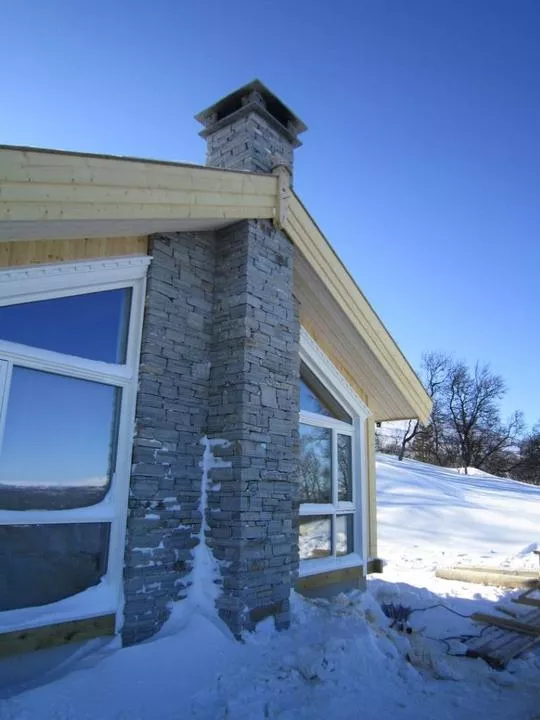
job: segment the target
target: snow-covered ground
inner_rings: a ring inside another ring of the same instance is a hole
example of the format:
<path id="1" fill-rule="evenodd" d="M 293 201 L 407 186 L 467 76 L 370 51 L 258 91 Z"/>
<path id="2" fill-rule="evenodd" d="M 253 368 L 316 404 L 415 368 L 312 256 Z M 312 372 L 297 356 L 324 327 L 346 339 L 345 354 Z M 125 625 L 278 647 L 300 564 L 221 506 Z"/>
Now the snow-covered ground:
<path id="1" fill-rule="evenodd" d="M 470 620 L 440 607 L 420 611 L 439 602 L 466 617 L 476 610 L 490 610 L 504 593 L 497 589 L 435 579 L 433 570 L 441 564 L 481 564 L 517 568 L 538 566 L 532 550 L 540 539 L 540 489 L 489 476 L 467 476 L 415 462 L 380 456 L 378 466 L 380 554 L 388 560 L 384 574 L 370 579 L 368 592 L 341 596 L 332 602 L 307 600 L 293 595 L 294 623 L 288 632 L 276 633 L 268 620 L 242 643 L 235 642 L 213 614 L 196 603 L 178 603 L 168 624 L 153 641 L 123 650 L 95 641 L 67 654 L 51 651 L 0 663 L 0 680 L 4 674 L 4 700 L 0 702 L 0 720 L 132 720 L 202 718 L 236 720 L 326 718 L 377 720 L 464 720 L 486 716 L 494 719 L 539 720 L 540 658 L 533 654 L 513 661 L 504 672 L 492 670 L 483 661 L 454 656 L 463 651 L 460 641 L 439 639 L 480 631 Z M 411 635 L 395 631 L 381 610 L 380 603 L 404 604 L 419 610 L 410 617 Z M 28 677 L 31 663 L 41 671 L 32 688 L 23 688 L 16 678 Z"/>

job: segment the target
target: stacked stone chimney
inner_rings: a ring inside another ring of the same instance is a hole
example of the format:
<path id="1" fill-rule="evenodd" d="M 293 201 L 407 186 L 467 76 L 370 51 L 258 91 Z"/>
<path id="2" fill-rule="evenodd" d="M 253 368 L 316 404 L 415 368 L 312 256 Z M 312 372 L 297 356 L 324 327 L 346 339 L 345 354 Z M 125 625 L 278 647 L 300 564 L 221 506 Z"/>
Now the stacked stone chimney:
<path id="1" fill-rule="evenodd" d="M 301 145 L 298 135 L 307 129 L 304 123 L 297 117 L 270 91 L 260 81 L 255 80 L 227 96 L 199 114 L 195 117 L 204 127 L 200 135 L 207 140 L 207 165 L 218 168 L 244 170 L 251 172 L 270 173 L 277 166 L 286 166 L 292 176 L 293 168 L 293 150 Z"/>
<path id="2" fill-rule="evenodd" d="M 299 320 L 293 289 L 294 249 L 288 237 L 269 220 L 245 219 L 217 231 L 173 232 L 152 236 L 142 344 L 124 574 L 125 612 L 123 635 L 125 644 L 141 641 L 156 632 L 168 616 L 170 603 L 189 594 L 194 560 L 193 551 L 201 532 L 201 514 L 203 447 L 211 448 L 213 459 L 208 472 L 205 541 L 221 568 L 216 609 L 237 637 L 264 618 L 273 615 L 277 628 L 287 627 L 290 617 L 289 598 L 298 570 L 297 494 L 299 458 Z M 300 145 L 297 135 L 307 128 L 266 88 L 256 80 L 197 115 L 208 143 L 207 165 L 266 174 L 283 165 L 292 173 L 294 149 Z"/>

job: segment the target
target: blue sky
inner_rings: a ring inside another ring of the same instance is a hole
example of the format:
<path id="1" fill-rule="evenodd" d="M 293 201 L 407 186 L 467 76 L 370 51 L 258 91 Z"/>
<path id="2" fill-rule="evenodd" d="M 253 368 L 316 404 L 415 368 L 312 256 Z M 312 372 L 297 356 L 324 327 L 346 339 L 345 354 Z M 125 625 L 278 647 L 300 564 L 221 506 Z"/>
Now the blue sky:
<path id="1" fill-rule="evenodd" d="M 540 385 L 538 381 L 540 286 L 538 279 L 540 212 L 540 4 L 535 0 L 344 0 L 326 3 L 315 0 L 95 1 L 91 3 L 4 0 L 0 30 L 0 142 L 189 161 L 204 163 L 204 146 L 192 115 L 240 85 L 258 76 L 310 126 L 296 155 L 295 187 L 412 363 L 417 365 L 423 350 L 443 350 L 469 361 L 488 361 L 506 379 L 509 390 L 503 410 L 523 409 L 530 423 L 540 417 Z"/>

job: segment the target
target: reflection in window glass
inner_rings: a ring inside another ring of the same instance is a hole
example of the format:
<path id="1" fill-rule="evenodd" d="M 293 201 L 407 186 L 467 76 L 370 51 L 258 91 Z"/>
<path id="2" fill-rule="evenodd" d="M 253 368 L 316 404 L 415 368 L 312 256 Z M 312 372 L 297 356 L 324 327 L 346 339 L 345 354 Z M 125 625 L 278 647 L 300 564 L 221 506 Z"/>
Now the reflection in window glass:
<path id="1" fill-rule="evenodd" d="M 80 357 L 112 363 L 125 363 L 131 288 L 123 288 L 114 290 L 37 301 L 0 307 L 0 339 Z"/>
<path id="2" fill-rule="evenodd" d="M 109 488 L 116 452 L 117 420 L 120 390 L 112 386 L 14 366 L 8 403 L 4 434 L 0 456 L 0 508 L 14 510 L 37 509 L 62 509 L 92 505 L 102 500 Z"/>
<path id="3" fill-rule="evenodd" d="M 331 518 L 326 516 L 300 516 L 299 521 L 299 556 L 301 560 L 326 557 L 331 554 Z"/>
<path id="4" fill-rule="evenodd" d="M 324 405 L 322 401 L 313 390 L 310 389 L 302 378 L 300 381 L 300 409 L 311 412 L 323 415 L 328 417 L 332 417 L 332 414 L 328 408 Z"/>
<path id="5" fill-rule="evenodd" d="M 0 526 L 0 611 L 45 605 L 68 597 L 98 584 L 107 570 L 109 535 L 109 524 L 105 523 L 81 524 Z"/>
<path id="6" fill-rule="evenodd" d="M 336 524 L 335 530 L 336 534 L 335 540 L 336 542 L 336 556 L 343 556 L 354 552 L 353 533 L 354 514 L 350 514 L 337 516 L 335 520 Z"/>
<path id="7" fill-rule="evenodd" d="M 337 437 L 337 458 L 338 480 L 338 501 L 352 501 L 352 447 L 351 436 L 338 434 Z"/>
<path id="8" fill-rule="evenodd" d="M 301 455 L 300 474 L 300 502 L 319 503 L 328 503 L 332 502 L 331 487 L 332 461 L 331 438 L 331 430 L 319 427 L 300 423 L 300 451 Z"/>
<path id="9" fill-rule="evenodd" d="M 352 419 L 336 400 L 304 364 L 301 371 L 302 375 L 300 382 L 300 411 L 307 411 L 329 417 L 351 424 Z"/>

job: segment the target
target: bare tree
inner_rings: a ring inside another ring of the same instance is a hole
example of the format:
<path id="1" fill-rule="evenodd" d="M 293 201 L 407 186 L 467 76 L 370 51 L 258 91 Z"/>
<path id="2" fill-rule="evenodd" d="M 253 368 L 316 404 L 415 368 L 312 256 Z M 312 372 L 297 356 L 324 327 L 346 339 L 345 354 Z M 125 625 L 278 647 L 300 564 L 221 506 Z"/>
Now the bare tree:
<path id="1" fill-rule="evenodd" d="M 413 419 L 409 420 L 402 437 L 398 457 L 399 461 L 403 459 L 408 445 L 423 433 L 428 432 L 435 440 L 441 433 L 428 430 L 436 418 L 439 405 L 440 394 L 447 380 L 450 367 L 451 367 L 451 360 L 449 356 L 442 353 L 435 352 L 423 353 L 422 359 L 420 376 L 426 390 L 433 402 L 433 412 L 431 422 L 425 430 L 418 419 Z"/>
<path id="2" fill-rule="evenodd" d="M 451 368 L 448 378 L 445 401 L 450 429 L 454 435 L 458 446 L 460 463 L 466 474 L 471 466 L 481 469 L 486 468 L 490 460 L 515 446 L 523 429 L 523 418 L 521 413 L 515 413 L 506 424 L 500 420 L 500 402 L 506 391 L 503 379 L 498 375 L 492 373 L 488 365 L 481 365 L 477 363 L 472 371 L 462 362 L 455 362 Z"/>
<path id="3" fill-rule="evenodd" d="M 518 453 L 514 457 L 514 464 L 508 469 L 508 474 L 515 479 L 540 486 L 540 421 L 533 428 L 520 442 Z"/>

